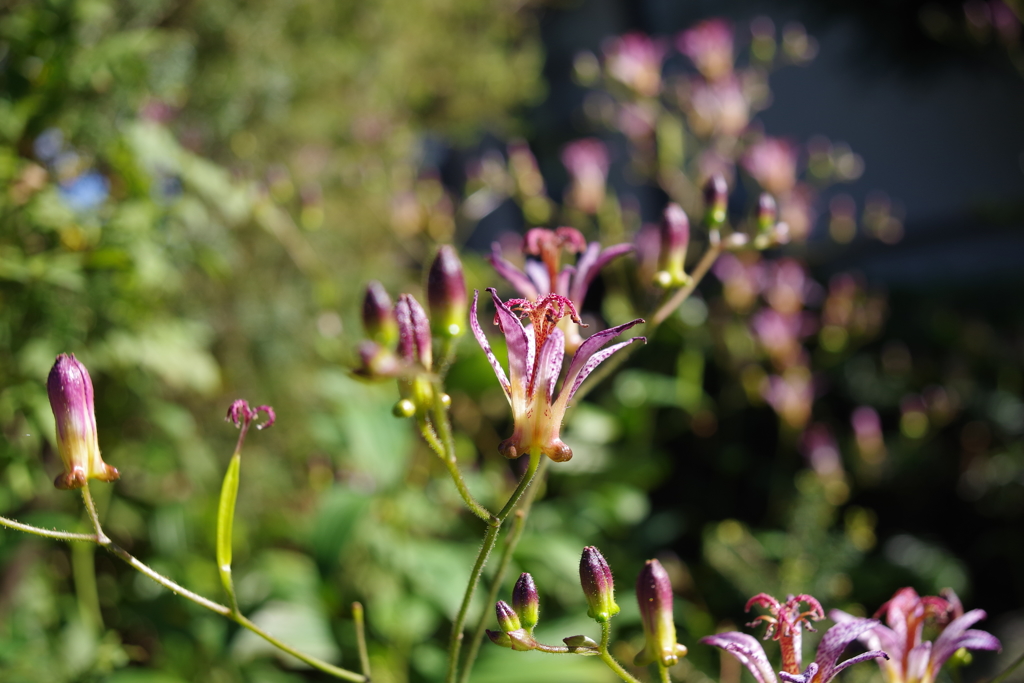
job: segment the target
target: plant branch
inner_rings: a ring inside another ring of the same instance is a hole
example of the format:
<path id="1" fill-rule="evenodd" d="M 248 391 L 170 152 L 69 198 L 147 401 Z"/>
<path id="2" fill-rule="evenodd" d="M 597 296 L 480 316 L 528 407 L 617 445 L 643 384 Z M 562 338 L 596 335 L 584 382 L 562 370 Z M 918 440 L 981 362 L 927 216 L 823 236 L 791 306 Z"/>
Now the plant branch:
<path id="1" fill-rule="evenodd" d="M 502 510 L 488 524 L 481 547 L 471 572 L 460 608 L 452 627 L 448 657 L 448 667 L 445 683 L 456 683 L 458 675 L 458 665 L 461 648 L 464 637 L 464 629 L 472 599 L 481 577 L 484 566 L 496 542 L 501 526 L 534 478 L 540 463 L 541 454 L 539 449 L 532 449 L 529 455 L 529 464 L 517 487 Z"/>
<path id="2" fill-rule="evenodd" d="M 26 524 L 4 517 L 0 516 L 0 524 L 7 527 L 37 536 L 70 542 L 77 541 L 97 543 L 97 538 L 95 534 L 90 534 L 74 533 L 55 530 L 50 530 Z"/>
<path id="3" fill-rule="evenodd" d="M 599 655 L 603 662 L 618 676 L 627 683 L 639 683 L 639 680 L 630 674 L 609 652 L 609 647 L 611 631 L 611 625 L 610 621 L 601 622 L 602 632 L 602 636 L 599 648 Z"/>
<path id="4" fill-rule="evenodd" d="M 371 677 L 370 670 L 370 664 L 367 647 L 367 643 L 365 627 L 365 615 L 363 605 L 358 601 L 352 603 L 352 612 L 356 630 L 356 639 L 361 671 L 365 679 L 369 681 Z"/>

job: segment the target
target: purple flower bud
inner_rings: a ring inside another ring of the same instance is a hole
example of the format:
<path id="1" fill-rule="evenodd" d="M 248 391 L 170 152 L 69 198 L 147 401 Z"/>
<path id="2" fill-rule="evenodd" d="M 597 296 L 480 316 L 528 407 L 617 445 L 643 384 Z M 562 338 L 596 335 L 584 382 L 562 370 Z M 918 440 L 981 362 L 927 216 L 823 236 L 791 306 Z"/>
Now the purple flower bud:
<path id="1" fill-rule="evenodd" d="M 655 280 L 658 285 L 664 287 L 681 286 L 687 283 L 689 279 L 685 272 L 685 262 L 690 233 L 689 219 L 684 211 L 678 204 L 670 203 L 665 209 L 660 227 L 660 240 L 659 269 L 655 276 Z"/>
<path id="2" fill-rule="evenodd" d="M 673 594 L 669 576 L 658 560 L 653 559 L 647 561 L 637 580 L 637 596 L 646 643 L 645 647 L 636 657 L 634 663 L 640 667 L 654 662 L 666 667 L 676 665 L 679 657 L 686 654 L 686 648 L 677 643 L 673 615 Z"/>
<path id="3" fill-rule="evenodd" d="M 454 247 L 442 244 L 429 270 L 427 285 L 427 293 L 432 325 L 435 334 L 442 337 L 455 337 L 464 333 L 468 307 L 468 298 L 462 266 Z"/>
<path id="4" fill-rule="evenodd" d="M 519 618 L 523 628 L 528 632 L 532 634 L 534 628 L 539 620 L 539 597 L 532 576 L 528 573 L 522 573 L 514 586 L 512 598 L 513 608 Z"/>
<path id="5" fill-rule="evenodd" d="M 580 563 L 580 576 L 581 584 L 589 606 L 588 616 L 601 623 L 606 622 L 621 610 L 614 600 L 614 585 L 612 573 L 607 562 L 598 549 L 592 546 L 584 547 Z"/>
<path id="6" fill-rule="evenodd" d="M 777 219 L 777 205 L 773 196 L 768 193 L 762 193 L 759 198 L 757 218 L 757 222 L 758 232 L 763 234 L 769 232 L 775 227 Z"/>
<path id="7" fill-rule="evenodd" d="M 488 637 L 493 643 L 502 647 L 512 648 L 512 642 L 508 635 L 503 631 L 493 631 L 487 628 L 485 631 Z"/>
<path id="8" fill-rule="evenodd" d="M 516 631 L 522 628 L 518 615 L 505 601 L 498 601 L 495 606 L 495 610 L 499 627 L 504 632 Z"/>
<path id="9" fill-rule="evenodd" d="M 354 370 L 354 374 L 364 379 L 380 379 L 393 378 L 401 374 L 403 369 L 396 355 L 388 349 L 373 341 L 365 340 L 360 343 L 358 350 L 360 365 Z"/>
<path id="10" fill-rule="evenodd" d="M 362 321 L 366 334 L 374 341 L 383 346 L 388 347 L 393 344 L 398 335 L 396 322 L 391 300 L 383 286 L 379 281 L 371 281 L 367 285 L 362 312 Z"/>
<path id="11" fill-rule="evenodd" d="M 91 379 L 87 370 L 72 354 L 61 354 L 57 358 L 47 380 L 48 396 L 55 419 L 58 450 L 66 472 L 55 479 L 55 486 L 60 489 L 75 489 L 83 487 L 89 479 L 94 478 L 109 482 L 119 479 L 119 470 L 104 463 L 100 454 L 94 410 L 94 394 Z"/>
<path id="12" fill-rule="evenodd" d="M 727 215 L 728 193 L 728 186 L 724 177 L 719 172 L 709 178 L 704 188 L 704 196 L 706 211 L 706 221 L 710 228 L 717 228 L 725 222 Z"/>
<path id="13" fill-rule="evenodd" d="M 410 364 L 419 363 L 424 369 L 429 370 L 432 364 L 432 342 L 429 322 L 423 309 L 419 303 L 412 295 L 402 293 L 395 308 L 399 337 L 399 353 L 403 361 Z"/>

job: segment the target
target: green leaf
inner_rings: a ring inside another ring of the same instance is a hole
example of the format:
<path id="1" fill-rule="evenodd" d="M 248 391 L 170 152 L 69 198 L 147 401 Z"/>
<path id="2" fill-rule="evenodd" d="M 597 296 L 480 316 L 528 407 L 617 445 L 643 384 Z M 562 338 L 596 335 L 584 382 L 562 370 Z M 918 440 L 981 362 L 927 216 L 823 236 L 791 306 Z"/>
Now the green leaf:
<path id="1" fill-rule="evenodd" d="M 231 459 L 222 485 L 218 508 L 216 553 L 218 569 L 223 584 L 233 608 L 237 608 L 237 604 L 231 574 L 233 527 L 233 521 L 238 489 L 240 472 L 240 453 L 235 452 Z"/>

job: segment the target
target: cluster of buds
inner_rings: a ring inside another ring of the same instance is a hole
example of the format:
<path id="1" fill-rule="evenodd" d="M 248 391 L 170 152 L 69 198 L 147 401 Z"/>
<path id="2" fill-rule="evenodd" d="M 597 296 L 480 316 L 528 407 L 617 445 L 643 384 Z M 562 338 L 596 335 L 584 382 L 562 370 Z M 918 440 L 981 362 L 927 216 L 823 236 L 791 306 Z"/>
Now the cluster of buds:
<path id="1" fill-rule="evenodd" d="M 664 668 L 676 664 L 679 658 L 687 654 L 687 648 L 677 642 L 673 617 L 673 594 L 668 574 L 657 560 L 648 560 L 637 581 L 637 597 L 645 635 L 646 645 L 633 661 L 638 667 L 654 663 Z M 495 604 L 499 631 L 487 631 L 487 635 L 495 644 L 515 650 L 536 650 L 555 653 L 600 654 L 600 647 L 596 641 L 584 635 L 576 635 L 563 638 L 564 646 L 545 645 L 535 640 L 533 631 L 539 619 L 539 601 L 532 577 L 524 572 L 514 587 L 512 607 L 502 600 Z M 596 547 L 590 546 L 583 549 L 579 567 L 581 585 L 588 604 L 588 616 L 607 629 L 610 619 L 621 611 L 614 598 L 614 580 L 608 563 Z"/>
<path id="2" fill-rule="evenodd" d="M 461 263 L 453 247 L 442 245 L 429 270 L 427 281 L 427 297 L 430 316 L 411 294 L 401 294 L 394 306 L 383 285 L 374 281 L 367 286 L 363 304 L 362 317 L 366 338 L 359 346 L 360 365 L 354 374 L 367 379 L 398 379 L 401 397 L 394 410 L 396 416 L 407 417 L 426 414 L 438 400 L 445 404 L 450 400 L 446 395 L 436 395 L 431 377 L 434 367 L 433 345 L 435 337 L 447 343 L 464 333 L 467 316 L 467 294 Z"/>

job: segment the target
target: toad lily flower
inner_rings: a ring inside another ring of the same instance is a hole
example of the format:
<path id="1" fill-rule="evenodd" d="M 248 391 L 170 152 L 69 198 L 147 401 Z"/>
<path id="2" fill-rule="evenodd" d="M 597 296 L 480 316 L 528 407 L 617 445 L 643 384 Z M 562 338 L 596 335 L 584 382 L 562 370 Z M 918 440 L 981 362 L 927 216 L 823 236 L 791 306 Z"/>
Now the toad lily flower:
<path id="1" fill-rule="evenodd" d="M 547 294 L 536 300 L 512 299 L 502 303 L 494 288 L 489 288 L 496 310 L 495 322 L 506 338 L 509 361 L 509 373 L 507 377 L 494 354 L 479 323 L 477 309 L 479 293 L 475 291 L 470 322 L 473 333 L 486 355 L 511 405 L 514 422 L 514 434 L 499 445 L 499 452 L 507 458 L 516 458 L 535 449 L 557 462 L 564 462 L 572 457 L 571 449 L 559 439 L 559 433 L 568 403 L 586 377 L 602 362 L 620 349 L 637 340 L 647 341 L 644 337 L 635 337 L 606 348 L 602 348 L 620 333 L 644 321 L 639 319 L 595 333 L 581 343 L 571 361 L 557 398 L 554 389 L 561 370 L 565 351 L 565 337 L 558 323 L 567 316 L 578 323 L 579 319 L 572 301 L 560 294 Z M 519 317 L 529 318 L 529 323 L 524 327 Z"/>
<path id="2" fill-rule="evenodd" d="M 599 271 L 612 260 L 633 250 L 633 244 L 624 243 L 602 249 L 600 243 L 595 241 L 587 244 L 582 234 L 574 228 L 561 227 L 554 231 L 542 228 L 535 228 L 528 231 L 524 240 L 524 253 L 535 256 L 540 260 L 527 259 L 525 266 L 525 272 L 503 258 L 499 244 L 494 242 L 489 260 L 499 275 L 515 287 L 522 296 L 533 303 L 548 294 L 557 294 L 570 300 L 576 311 L 582 308 L 589 286 Z M 560 325 L 565 335 L 565 345 L 568 352 L 575 352 L 583 341 L 578 330 L 576 316 L 565 316 Z M 561 266 L 561 253 L 563 249 L 573 254 L 580 254 L 575 266 L 569 265 Z"/>
<path id="3" fill-rule="evenodd" d="M 801 628 L 813 631 L 809 621 L 824 619 L 823 611 L 817 600 L 808 595 L 790 596 L 785 603 L 780 603 L 774 598 L 762 593 L 748 600 L 747 611 L 755 604 L 768 608 L 770 614 L 757 617 L 751 626 L 762 620 L 768 624 L 765 638 L 772 638 L 779 641 L 783 659 L 783 668 L 777 677 L 760 643 L 753 636 L 738 632 L 729 632 L 703 638 L 700 642 L 726 650 L 747 667 L 758 683 L 778 683 L 778 677 L 789 683 L 828 683 L 842 670 L 856 663 L 879 657 L 888 658 L 885 652 L 877 650 L 864 653 L 837 664 L 839 657 L 851 642 L 880 623 L 875 620 L 850 617 L 850 621 L 839 623 L 828 630 L 821 640 L 814 660 L 801 674 Z M 809 607 L 805 612 L 800 609 L 801 602 Z"/>
<path id="4" fill-rule="evenodd" d="M 857 636 L 865 646 L 873 648 L 884 647 L 892 656 L 892 660 L 880 663 L 888 683 L 932 683 L 945 662 L 960 648 L 988 650 L 1000 650 L 1000 641 L 988 632 L 968 628 L 978 621 L 986 617 L 986 613 L 979 609 L 964 613 L 960 601 L 950 588 L 943 591 L 944 597 L 930 596 L 920 597 L 912 587 L 899 590 L 875 615 L 885 613 L 887 626 L 879 625 Z M 924 626 L 927 619 L 932 619 L 942 630 L 934 642 L 921 640 Z M 829 616 L 840 624 L 857 618 L 838 610 L 833 610 Z"/>

